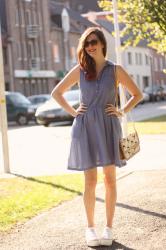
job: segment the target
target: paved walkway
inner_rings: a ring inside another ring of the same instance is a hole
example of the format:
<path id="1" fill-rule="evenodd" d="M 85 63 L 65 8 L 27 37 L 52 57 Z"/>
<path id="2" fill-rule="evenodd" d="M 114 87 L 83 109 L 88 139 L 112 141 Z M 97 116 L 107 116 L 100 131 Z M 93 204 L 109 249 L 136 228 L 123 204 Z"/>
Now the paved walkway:
<path id="1" fill-rule="evenodd" d="M 114 241 L 112 247 L 97 247 L 92 249 L 115 249 L 138 250 L 166 250 L 166 236 L 165 232 L 166 226 L 166 208 L 165 204 L 166 198 L 166 170 L 154 170 L 152 171 L 146 171 L 126 172 L 117 180 L 118 192 L 118 198 L 116 208 L 114 223 Z M 82 250 L 91 249 L 86 246 L 84 237 L 84 233 L 86 222 L 82 198 L 82 196 L 79 196 L 72 200 L 63 203 L 47 212 L 41 214 L 28 221 L 23 225 L 18 226 L 9 234 L 0 236 L 0 249 L 3 250 Z M 103 184 L 99 184 L 97 189 L 96 216 L 96 224 L 99 235 L 100 234 L 105 223 L 104 198 L 104 189 Z"/>

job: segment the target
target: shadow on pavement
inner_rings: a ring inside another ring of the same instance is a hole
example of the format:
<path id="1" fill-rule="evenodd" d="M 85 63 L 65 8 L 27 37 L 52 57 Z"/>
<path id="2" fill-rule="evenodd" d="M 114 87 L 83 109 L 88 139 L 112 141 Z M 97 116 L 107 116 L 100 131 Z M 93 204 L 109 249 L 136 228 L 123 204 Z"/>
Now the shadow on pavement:
<path id="1" fill-rule="evenodd" d="M 83 196 L 83 193 L 79 191 L 72 189 L 69 188 L 62 185 L 57 185 L 51 182 L 47 182 L 40 180 L 37 179 L 33 177 L 27 177 L 17 174 L 12 174 L 18 177 L 33 181 L 35 181 L 35 182 L 47 185 L 49 185 L 56 188 L 60 188 L 67 191 L 78 194 L 79 196 Z M 141 213 L 146 214 L 157 217 L 164 219 L 166 219 L 166 215 L 158 213 L 151 211 L 146 210 L 138 207 L 130 206 L 130 205 L 117 202 L 116 205 L 118 207 L 124 208 L 127 209 Z M 97 197 L 96 196 L 96 201 L 98 201 L 104 203 L 105 201 L 104 199 Z"/>
<path id="2" fill-rule="evenodd" d="M 113 241 L 112 245 L 110 246 L 105 246 L 91 247 L 91 249 L 102 250 L 121 250 L 119 249 L 124 250 L 135 250 L 137 249 L 126 247 L 128 246 L 125 246 L 122 244 L 116 241 Z"/>
<path id="3" fill-rule="evenodd" d="M 132 206 L 125 204 L 117 202 L 116 205 L 118 207 L 119 207 L 135 211 L 141 213 L 147 214 L 153 216 L 160 217 L 158 218 L 166 219 L 166 215 L 164 214 L 162 214 L 150 211 L 137 207 Z M 96 200 L 100 202 L 106 202 L 101 198 L 96 197 Z"/>
<path id="4" fill-rule="evenodd" d="M 83 196 L 83 193 L 79 191 L 72 189 L 69 188 L 64 186 L 55 184 L 51 182 L 47 182 L 40 180 L 37 179 L 33 177 L 26 177 L 15 173 L 12 175 L 14 175 L 21 178 L 36 182 L 42 184 L 49 185 L 56 188 L 60 188 L 64 190 L 69 191 L 73 193 L 76 193 L 81 196 L 82 194 Z"/>

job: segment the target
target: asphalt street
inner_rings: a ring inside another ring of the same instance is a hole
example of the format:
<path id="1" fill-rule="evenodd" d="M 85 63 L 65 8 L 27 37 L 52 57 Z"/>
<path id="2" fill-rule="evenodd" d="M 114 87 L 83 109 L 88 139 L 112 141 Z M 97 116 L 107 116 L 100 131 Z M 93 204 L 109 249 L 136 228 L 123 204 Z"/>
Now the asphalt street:
<path id="1" fill-rule="evenodd" d="M 24 176 L 47 175 L 57 174 L 64 173 L 73 173 L 73 171 L 67 171 L 67 159 L 69 151 L 70 139 L 71 125 L 59 126 L 61 125 L 55 125 L 48 127 L 40 126 L 33 124 L 30 125 L 25 127 L 19 127 L 14 125 L 9 127 L 8 133 L 9 145 L 10 161 L 10 165 L 11 173 L 19 174 Z M 140 136 L 141 148 L 141 152 L 131 159 L 128 164 L 125 168 L 129 170 L 132 169 L 142 170 L 155 169 L 165 169 L 166 167 L 165 153 L 166 143 L 166 134 L 164 135 L 150 135 Z M 141 113 L 143 117 L 144 112 L 155 113 L 155 109 L 166 113 L 166 101 L 161 103 L 139 105 L 135 110 L 138 117 Z M 2 166 L 2 152 L 0 152 L 0 173 L 4 172 L 3 171 Z"/>

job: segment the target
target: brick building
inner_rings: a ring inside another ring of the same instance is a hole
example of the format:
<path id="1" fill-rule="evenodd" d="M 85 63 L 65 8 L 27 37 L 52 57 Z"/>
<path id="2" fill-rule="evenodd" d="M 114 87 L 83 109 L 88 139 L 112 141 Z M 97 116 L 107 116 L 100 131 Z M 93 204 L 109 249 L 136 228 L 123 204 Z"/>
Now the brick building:
<path id="1" fill-rule="evenodd" d="M 79 15 L 79 13 L 73 11 L 69 8 L 66 9 L 70 19 L 70 31 L 69 31 L 67 44 L 63 44 L 65 43 L 64 33 L 62 27 L 62 21 L 61 14 L 65 5 L 49 0 L 1 0 L 0 5 L 0 11 L 2 23 L 3 37 L 4 68 L 5 74 L 5 82 L 6 90 L 18 91 L 28 96 L 29 95 L 43 93 L 50 93 L 57 82 L 63 77 L 65 72 L 73 66 L 76 62 L 76 49 L 81 32 L 85 30 L 88 27 L 93 25 L 91 22 Z M 68 62 L 68 68 L 66 68 L 65 61 L 67 56 Z"/>

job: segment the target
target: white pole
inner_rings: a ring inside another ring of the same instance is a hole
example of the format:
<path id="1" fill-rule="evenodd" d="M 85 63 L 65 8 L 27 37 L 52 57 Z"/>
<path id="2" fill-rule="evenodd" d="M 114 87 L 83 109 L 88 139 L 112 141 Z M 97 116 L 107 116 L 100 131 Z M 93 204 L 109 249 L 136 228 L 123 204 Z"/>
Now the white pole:
<path id="1" fill-rule="evenodd" d="M 7 122 L 6 105 L 5 95 L 4 78 L 3 61 L 2 46 L 1 29 L 1 22 L 0 24 L 0 128 L 2 141 L 3 157 L 3 172 L 6 173 L 10 173 L 9 160 L 8 140 L 7 129 Z"/>
<path id="2" fill-rule="evenodd" d="M 122 64 L 121 47 L 120 38 L 119 26 L 118 22 L 117 7 L 117 1 L 115 0 L 113 0 L 113 12 L 114 22 L 115 38 L 115 44 L 116 52 L 117 64 L 123 65 Z M 121 84 L 120 85 L 120 89 L 119 87 L 120 93 L 120 104 L 122 108 L 125 104 L 125 93 L 123 88 Z M 126 114 L 122 119 L 122 125 L 123 135 L 126 136 L 127 134 L 127 119 Z"/>
<path id="3" fill-rule="evenodd" d="M 65 70 L 68 71 L 69 71 L 70 67 L 69 54 L 68 44 L 69 40 L 70 22 L 69 15 L 66 9 L 67 8 L 63 8 L 61 16 L 62 20 L 62 27 L 64 34 L 64 41 L 65 57 Z"/>

